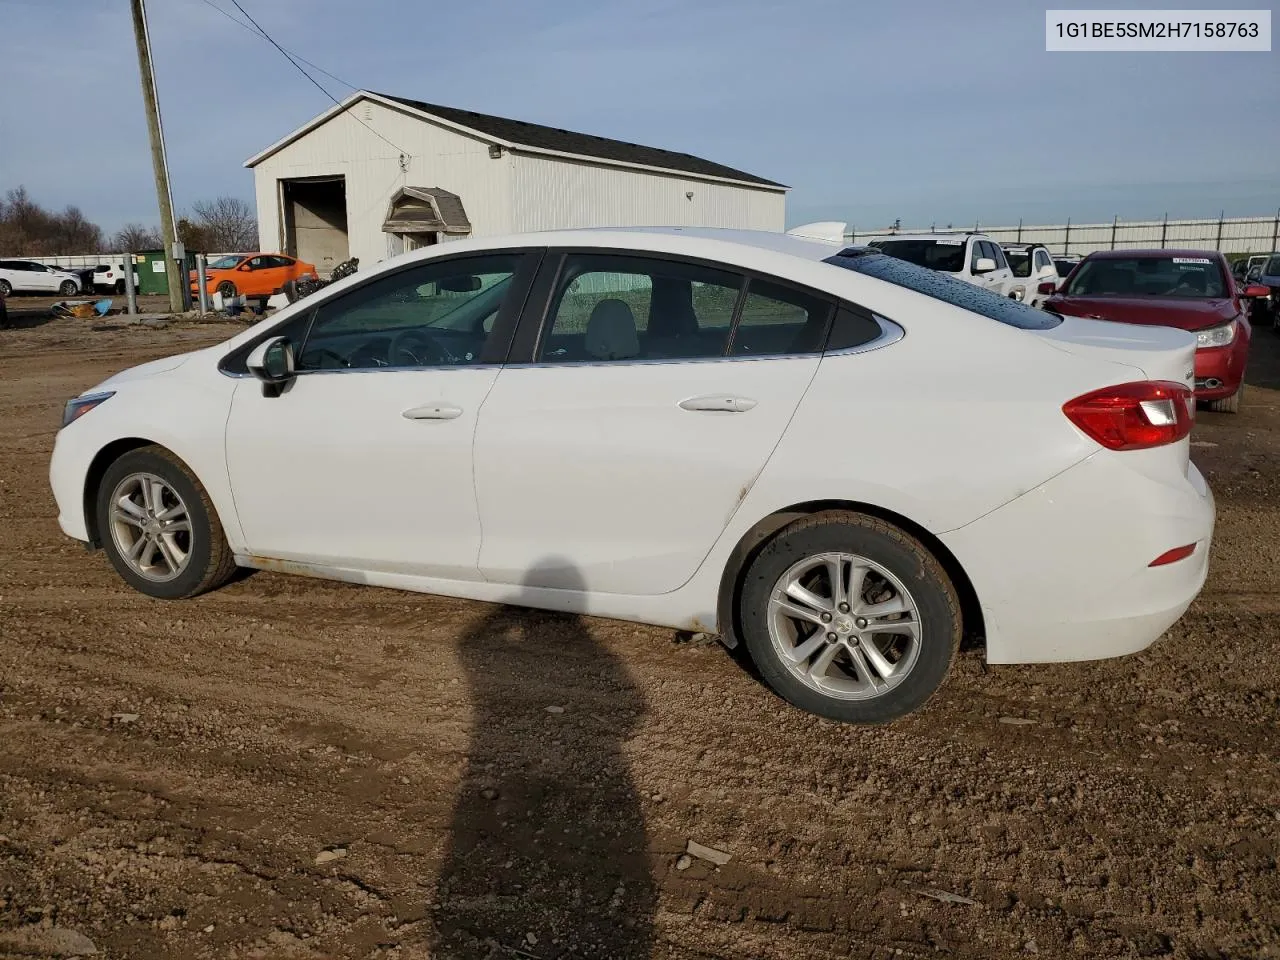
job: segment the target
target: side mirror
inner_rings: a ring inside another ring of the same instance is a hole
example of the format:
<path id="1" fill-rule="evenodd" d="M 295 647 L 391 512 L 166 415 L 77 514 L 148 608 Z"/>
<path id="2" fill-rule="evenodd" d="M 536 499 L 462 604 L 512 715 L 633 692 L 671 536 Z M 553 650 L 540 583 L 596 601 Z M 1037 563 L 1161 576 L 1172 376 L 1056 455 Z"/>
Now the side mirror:
<path id="1" fill-rule="evenodd" d="M 293 346 L 287 337 L 277 336 L 259 344 L 246 359 L 246 366 L 253 375 L 263 382 L 263 396 L 278 396 L 282 388 L 296 376 Z"/>
<path id="2" fill-rule="evenodd" d="M 1246 298 L 1268 298 L 1271 294 L 1271 289 L 1267 286 L 1259 284 L 1248 284 L 1240 295 Z"/>
<path id="3" fill-rule="evenodd" d="M 982 274 L 992 272 L 998 268 L 994 259 L 986 257 L 976 259 L 973 270 L 974 274 Z"/>
<path id="4" fill-rule="evenodd" d="M 1040 268 L 1038 275 L 1043 278 L 1053 277 L 1057 275 L 1057 271 L 1055 267 L 1051 265 L 1047 265 Z"/>
<path id="5" fill-rule="evenodd" d="M 1038 284 L 1037 289 L 1038 294 L 1051 295 L 1057 292 L 1057 285 L 1051 281 L 1047 281 Z"/>

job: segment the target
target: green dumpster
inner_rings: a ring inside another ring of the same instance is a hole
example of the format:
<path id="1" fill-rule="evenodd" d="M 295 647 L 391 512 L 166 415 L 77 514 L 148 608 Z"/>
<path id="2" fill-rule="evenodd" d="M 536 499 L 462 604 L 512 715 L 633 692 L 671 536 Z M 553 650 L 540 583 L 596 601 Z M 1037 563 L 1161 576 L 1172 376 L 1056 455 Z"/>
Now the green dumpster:
<path id="1" fill-rule="evenodd" d="M 168 295 L 167 263 L 164 251 L 160 250 L 140 252 L 134 256 L 138 277 L 138 293 L 142 295 Z"/>

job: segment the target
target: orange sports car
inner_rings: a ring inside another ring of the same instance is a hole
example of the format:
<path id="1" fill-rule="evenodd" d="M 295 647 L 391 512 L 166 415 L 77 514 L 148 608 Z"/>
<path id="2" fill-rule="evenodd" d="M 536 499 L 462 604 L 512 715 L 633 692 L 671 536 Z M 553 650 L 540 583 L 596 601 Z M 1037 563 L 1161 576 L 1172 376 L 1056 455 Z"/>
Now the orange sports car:
<path id="1" fill-rule="evenodd" d="M 317 276 L 314 265 L 285 255 L 266 253 L 226 255 L 208 263 L 206 269 L 208 293 L 220 292 L 224 297 L 237 296 L 270 296 L 282 291 L 285 283 L 291 280 Z M 196 271 L 190 272 L 190 289 L 193 297 L 198 297 L 198 280 Z"/>

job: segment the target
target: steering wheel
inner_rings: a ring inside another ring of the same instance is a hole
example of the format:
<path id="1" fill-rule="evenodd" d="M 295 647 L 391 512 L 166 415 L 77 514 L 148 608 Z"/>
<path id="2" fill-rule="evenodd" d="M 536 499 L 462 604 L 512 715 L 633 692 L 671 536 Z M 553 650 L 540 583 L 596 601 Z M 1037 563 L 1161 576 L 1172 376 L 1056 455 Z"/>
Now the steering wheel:
<path id="1" fill-rule="evenodd" d="M 390 366 L 403 366 L 410 365 L 425 366 L 449 363 L 455 360 L 447 349 L 431 334 L 421 329 L 408 329 L 395 336 L 388 347 L 387 360 Z"/>
<path id="2" fill-rule="evenodd" d="M 336 362 L 336 366 L 345 368 L 350 366 L 349 360 L 331 349 L 321 347 L 314 350 L 316 356 L 327 358 Z"/>

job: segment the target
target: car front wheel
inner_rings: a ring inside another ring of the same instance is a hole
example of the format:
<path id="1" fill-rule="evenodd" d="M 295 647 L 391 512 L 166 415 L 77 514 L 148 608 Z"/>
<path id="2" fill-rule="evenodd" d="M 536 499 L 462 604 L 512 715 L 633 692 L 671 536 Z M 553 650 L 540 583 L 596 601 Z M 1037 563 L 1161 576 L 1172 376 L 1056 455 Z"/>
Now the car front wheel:
<path id="1" fill-rule="evenodd" d="M 747 567 L 740 593 L 740 625 L 745 645 L 766 682 L 785 699 L 803 709 L 834 720 L 857 723 L 882 723 L 920 708 L 943 683 L 960 642 L 962 623 L 957 593 L 939 562 L 919 541 L 884 520 L 856 513 L 826 512 L 801 519 L 784 528 L 763 547 Z"/>
<path id="2" fill-rule="evenodd" d="M 59 293 L 63 296 L 70 296 L 75 295 L 78 291 L 78 287 L 74 281 L 69 280 L 62 282 L 59 288 Z"/>
<path id="3" fill-rule="evenodd" d="M 234 558 L 208 493 L 187 466 L 171 452 L 159 446 L 147 446 L 125 453 L 107 469 L 97 493 L 98 530 L 107 556 L 122 578 L 140 592 L 159 599 L 176 599 L 194 596 L 224 584 L 235 570 Z"/>

